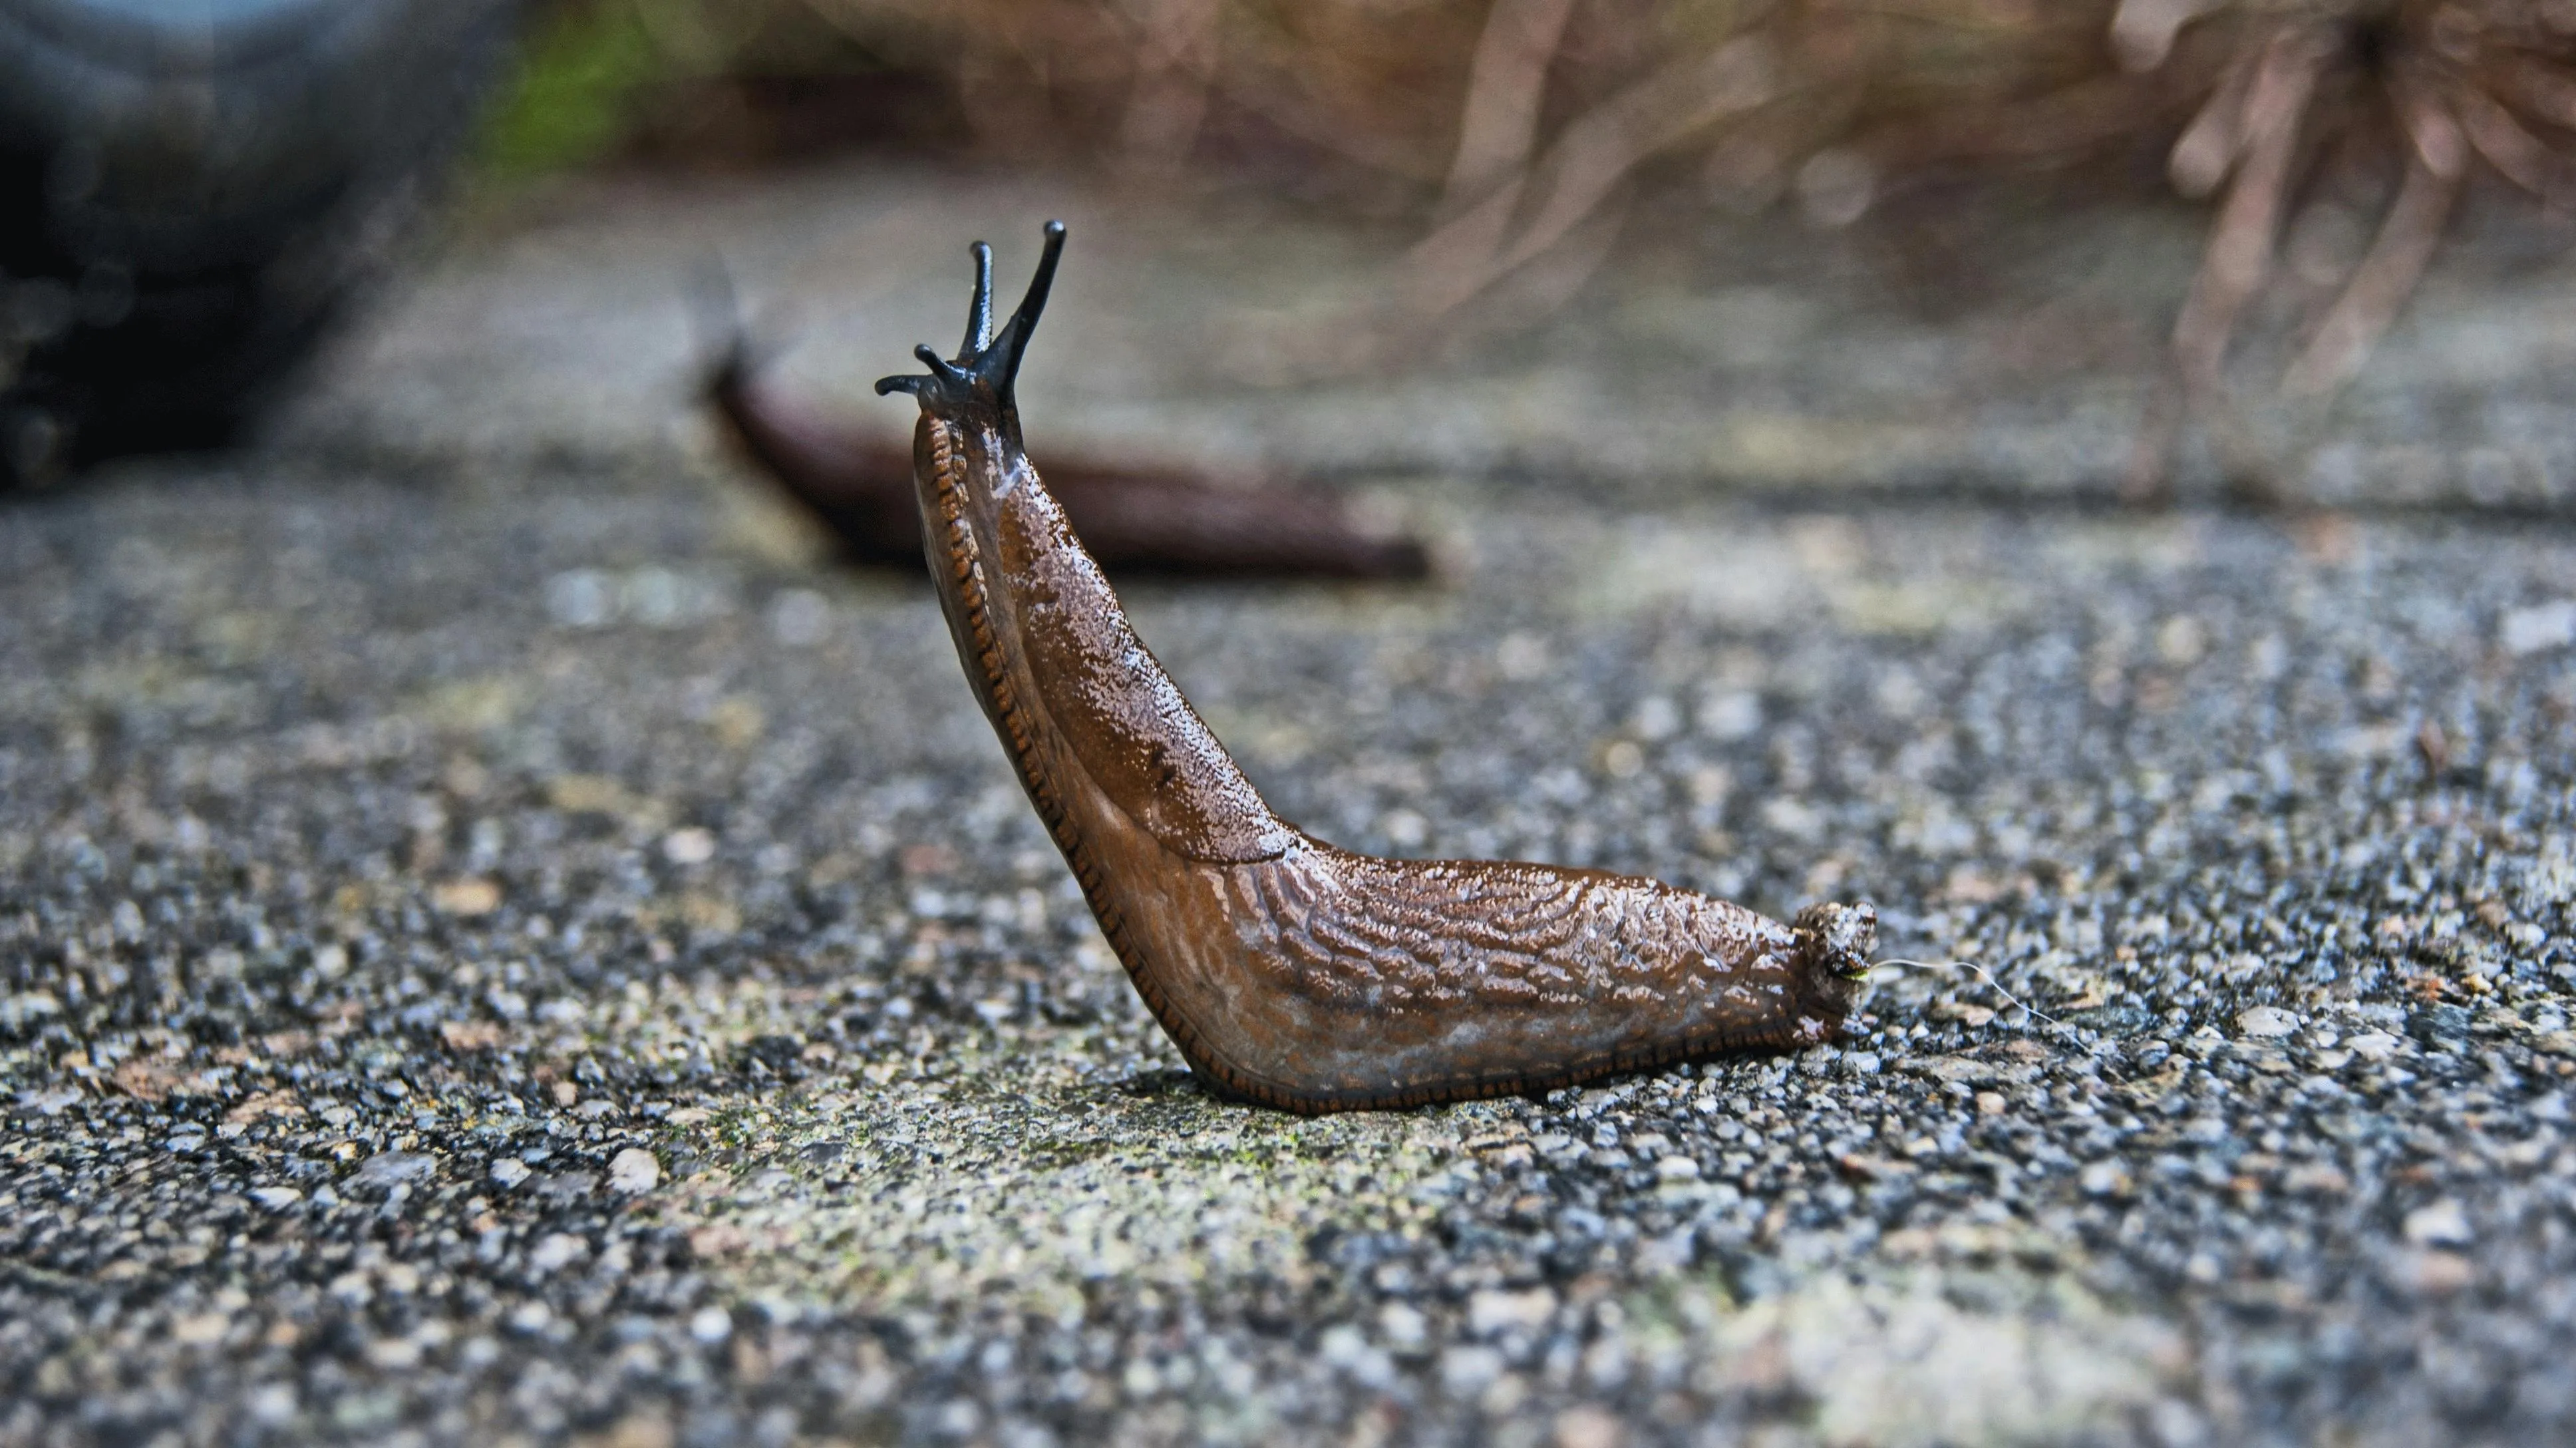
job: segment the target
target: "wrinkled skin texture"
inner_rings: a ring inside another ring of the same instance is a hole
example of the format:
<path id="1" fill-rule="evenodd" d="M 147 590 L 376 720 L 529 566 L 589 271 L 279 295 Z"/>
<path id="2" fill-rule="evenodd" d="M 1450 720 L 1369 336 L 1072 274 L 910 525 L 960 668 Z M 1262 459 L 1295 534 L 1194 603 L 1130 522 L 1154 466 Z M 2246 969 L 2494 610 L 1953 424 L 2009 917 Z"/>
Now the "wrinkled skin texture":
<path id="1" fill-rule="evenodd" d="M 1870 906 L 1810 906 L 1793 925 L 1652 880 L 1524 863 L 1382 860 L 1335 849 L 1276 818 L 1146 648 L 1021 449 L 1010 383 L 1050 278 L 1060 231 L 1051 229 L 1049 257 L 1020 312 L 988 346 L 982 294 L 960 365 L 931 361 L 935 375 L 879 383 L 921 399 L 914 456 L 927 554 L 967 675 L 1035 804 L 1142 997 L 1200 1076 L 1228 1095 L 1303 1113 L 1390 1107 L 1526 1092 L 1732 1051 L 1793 1048 L 1831 1039 L 1851 1006 L 1874 937 Z"/>

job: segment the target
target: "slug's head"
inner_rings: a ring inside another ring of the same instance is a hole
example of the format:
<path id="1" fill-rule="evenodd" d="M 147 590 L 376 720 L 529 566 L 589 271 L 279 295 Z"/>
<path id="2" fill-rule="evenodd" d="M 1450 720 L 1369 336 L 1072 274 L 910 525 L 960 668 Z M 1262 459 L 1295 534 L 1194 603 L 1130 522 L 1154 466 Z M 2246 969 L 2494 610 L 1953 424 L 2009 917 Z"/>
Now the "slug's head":
<path id="1" fill-rule="evenodd" d="M 1817 903 L 1799 912 L 1793 927 L 1798 977 L 1810 1007 L 1831 1012 L 1836 1026 L 1856 1001 L 1874 952 L 1877 919 L 1874 905 L 1864 902 L 1855 904 Z"/>
<path id="2" fill-rule="evenodd" d="M 992 250 L 980 240 L 972 248 L 977 274 L 965 339 L 956 359 L 942 359 L 928 343 L 917 346 L 914 353 L 930 370 L 927 375 L 900 375 L 881 378 L 874 387 L 881 396 L 898 391 L 914 394 L 926 414 L 942 420 L 969 423 L 980 422 L 999 427 L 1015 446 L 1021 438 L 1013 388 L 1027 344 L 1046 303 L 1066 236 L 1062 221 L 1049 221 L 1041 259 L 1021 303 L 997 334 L 993 326 Z"/>

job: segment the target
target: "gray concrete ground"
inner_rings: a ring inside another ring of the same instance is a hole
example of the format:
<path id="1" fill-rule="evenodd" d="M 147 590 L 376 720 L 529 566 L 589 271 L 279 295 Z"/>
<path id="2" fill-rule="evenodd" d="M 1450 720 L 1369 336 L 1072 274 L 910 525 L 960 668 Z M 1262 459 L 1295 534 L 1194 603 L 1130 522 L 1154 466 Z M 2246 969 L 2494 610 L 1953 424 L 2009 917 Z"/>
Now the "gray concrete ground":
<path id="1" fill-rule="evenodd" d="M 2576 539 L 2555 511 L 2569 485 L 2566 272 L 2471 247 L 2300 466 L 2346 513 L 2102 510 L 2153 373 L 2155 296 L 2191 265 L 2187 215 L 2068 220 L 1971 305 L 1930 313 L 1857 238 L 1645 247 L 1551 326 L 1372 379 L 1306 378 L 1315 327 L 1385 243 L 1242 207 L 1150 212 L 1012 185 L 864 174 L 580 196 L 468 238 L 353 339 L 265 450 L 226 462 L 153 465 L 0 507 L 0 1382 L 0 1443 L 1486 1442 L 1526 1444 L 2539 1443 L 2576 1429 L 2576 1149 L 2568 1119 L 2576 886 Z M 1975 960 L 2044 1020 L 1968 973 L 1888 967 L 1842 1046 L 1476 1106 L 1302 1121 L 1207 1099 L 1133 1000 L 974 712 L 925 585 L 837 571 L 718 460 L 678 395 L 690 347 L 679 272 L 719 249 L 756 303 L 802 297 L 793 375 L 850 394 L 956 324 L 966 237 L 1025 242 L 1051 207 L 1078 232 L 1026 395 L 1032 436 L 1321 466 L 1438 533 L 1449 576 L 1429 588 L 1132 587 L 1137 623 L 1283 813 L 1344 844 L 1393 853 L 1521 856 L 1655 873 L 1783 913 L 1818 895 L 1875 899 L 1896 954 Z"/>

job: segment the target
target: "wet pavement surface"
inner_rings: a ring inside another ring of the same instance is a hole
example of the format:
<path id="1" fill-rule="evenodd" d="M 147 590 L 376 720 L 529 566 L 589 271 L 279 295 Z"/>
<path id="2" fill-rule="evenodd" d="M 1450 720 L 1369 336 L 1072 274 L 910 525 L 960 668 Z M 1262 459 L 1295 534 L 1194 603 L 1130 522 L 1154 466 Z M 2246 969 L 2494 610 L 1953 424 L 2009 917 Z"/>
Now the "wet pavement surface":
<path id="1" fill-rule="evenodd" d="M 1964 415 L 1942 322 L 1875 392 L 1842 374 L 1900 312 L 1776 278 L 1728 283 L 1819 321 L 1692 376 L 1624 389 L 1600 359 L 1695 275 L 1643 266 L 1595 280 L 1609 322 L 1572 318 L 1400 383 L 1281 381 L 1207 366 L 1245 336 L 1178 310 L 1239 266 L 1273 312 L 1295 310 L 1283 277 L 1338 273 L 1364 243 L 1222 228 L 1084 247 L 1079 199 L 999 184 L 936 205 L 900 175 L 634 199 L 464 242 L 346 348 L 260 452 L 156 464 L 0 505 L 0 1443 L 585 1442 L 620 1447 L 877 1441 L 1611 1444 L 2553 1442 L 2576 1428 L 2576 535 L 2557 518 L 2545 268 L 2394 342 L 2303 472 L 2347 511 L 2100 508 L 2147 374 L 2082 368 Z M 1058 202 L 1078 217 L 1058 312 L 1031 357 L 1031 433 L 1315 466 L 1439 539 L 1445 574 L 1422 588 L 1135 585 L 1137 625 L 1283 815 L 1342 845 L 1405 854 L 1534 858 L 1644 872 L 1785 914 L 1812 898 L 1871 898 L 1890 953 L 1988 973 L 1890 965 L 1840 1047 L 1559 1091 L 1546 1098 L 1302 1121 L 1209 1098 L 1134 1000 L 974 709 L 926 584 L 826 567 L 676 401 L 690 348 L 683 270 L 710 249 L 756 304 L 811 287 L 784 366 L 854 397 L 922 336 L 946 339 L 961 289 L 957 247 Z M 1769 474 L 1724 450 L 1755 403 L 1781 419 Z M 1967 460 L 1907 472 L 1906 436 Z"/>

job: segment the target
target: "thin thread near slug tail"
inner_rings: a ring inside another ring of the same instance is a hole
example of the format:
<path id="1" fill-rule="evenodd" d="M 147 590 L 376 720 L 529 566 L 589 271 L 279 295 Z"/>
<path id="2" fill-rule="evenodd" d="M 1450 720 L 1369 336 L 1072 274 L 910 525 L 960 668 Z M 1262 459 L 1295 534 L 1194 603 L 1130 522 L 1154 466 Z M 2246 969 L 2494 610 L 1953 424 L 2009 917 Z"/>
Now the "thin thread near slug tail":
<path id="1" fill-rule="evenodd" d="M 1903 967 L 1927 970 L 1962 969 L 1974 972 L 2012 1006 L 2023 1010 L 2031 1016 L 2054 1025 L 2065 1024 L 2059 1018 L 2041 1011 L 2016 997 L 1986 968 L 1973 962 L 1958 960 L 1927 962 L 1901 958 L 1889 958 L 1870 962 L 1873 969 L 1883 966 Z"/>

